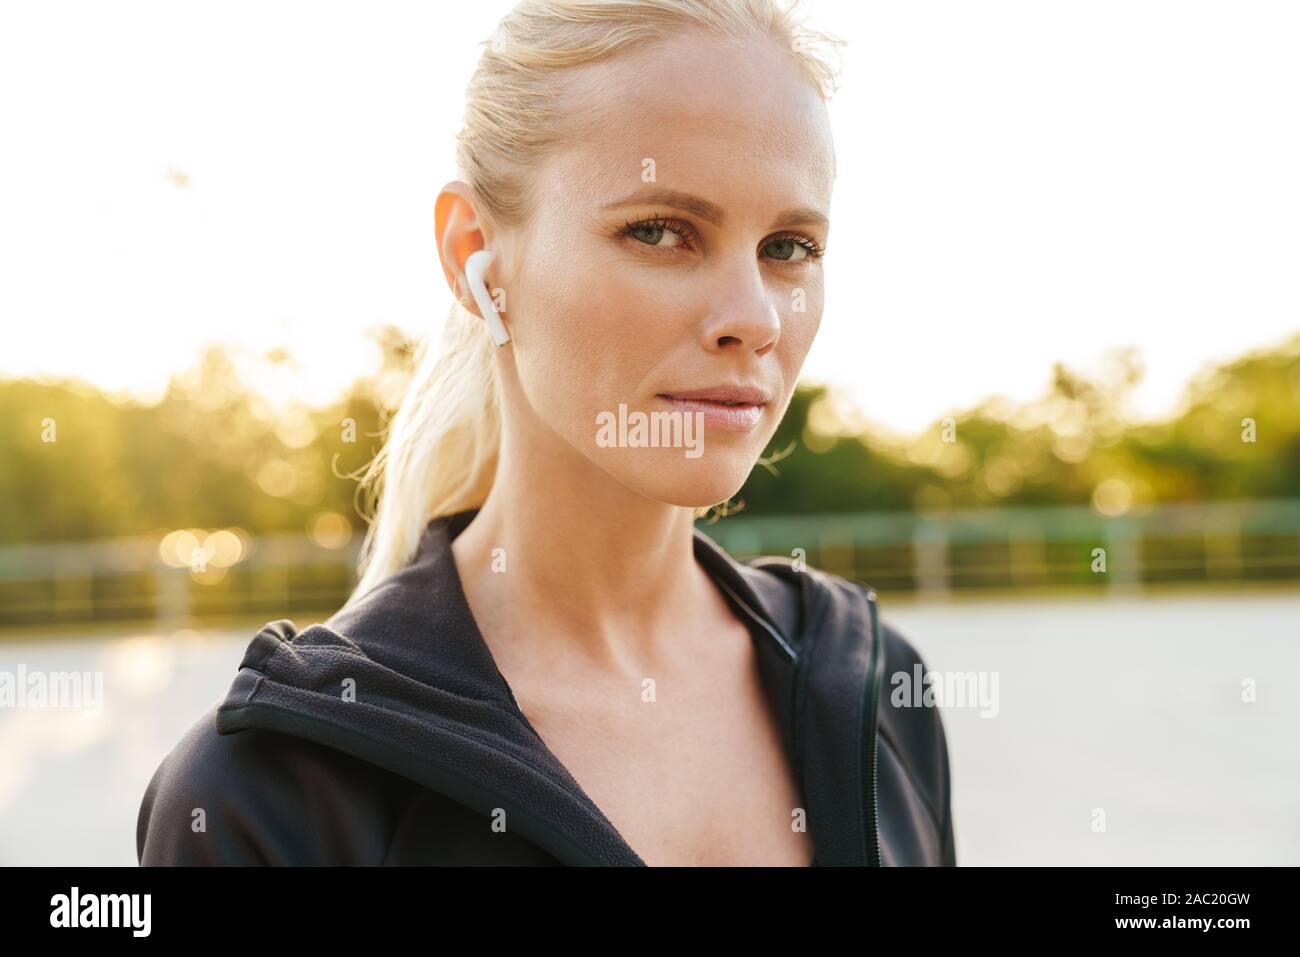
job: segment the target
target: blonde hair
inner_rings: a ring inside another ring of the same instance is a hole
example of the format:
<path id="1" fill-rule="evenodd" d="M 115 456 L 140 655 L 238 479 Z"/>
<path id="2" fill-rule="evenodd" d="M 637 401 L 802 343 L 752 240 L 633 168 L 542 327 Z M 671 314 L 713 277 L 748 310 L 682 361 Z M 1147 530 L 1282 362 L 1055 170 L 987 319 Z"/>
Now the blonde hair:
<path id="1" fill-rule="evenodd" d="M 570 68 L 597 63 L 694 28 L 737 40 L 764 34 L 786 48 L 826 100 L 837 87 L 836 69 L 819 51 L 844 43 L 834 36 L 808 28 L 797 11 L 798 0 L 522 0 L 497 24 L 467 88 L 464 124 L 457 138 L 458 175 L 472 187 L 489 221 L 502 226 L 523 225 L 531 205 L 528 174 L 557 143 L 572 135 L 576 109 L 563 98 Z M 494 358 L 495 345 L 478 318 L 454 301 L 437 348 L 426 338 L 416 351 L 414 372 L 406 393 L 388 427 L 385 444 L 361 476 L 359 489 L 369 505 L 378 504 L 361 549 L 360 578 L 346 604 L 350 604 L 411 561 L 430 520 L 483 505 L 495 477 L 501 424 L 499 383 Z"/>

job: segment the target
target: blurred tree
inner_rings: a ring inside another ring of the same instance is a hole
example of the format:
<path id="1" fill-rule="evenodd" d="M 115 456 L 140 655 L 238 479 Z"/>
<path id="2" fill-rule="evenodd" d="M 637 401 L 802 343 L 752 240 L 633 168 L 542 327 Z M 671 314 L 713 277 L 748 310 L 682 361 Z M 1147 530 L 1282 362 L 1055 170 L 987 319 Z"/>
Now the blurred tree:
<path id="1" fill-rule="evenodd" d="M 1139 501 L 1185 501 L 1246 496 L 1300 497 L 1300 341 L 1299 337 L 1208 369 L 1188 385 L 1181 410 L 1162 422 L 1134 423 L 1126 411 L 1127 397 L 1142 375 L 1136 355 L 1121 349 L 1097 374 L 1085 375 L 1057 364 L 1047 393 L 1030 404 L 990 399 L 902 440 L 864 425 L 833 391 L 818 385 L 799 386 L 761 462 L 736 498 L 744 511 L 762 514 L 1088 502 L 1100 481 L 1119 478 Z M 0 541 L 78 540 L 192 527 L 241 526 L 255 532 L 302 529 L 321 510 L 339 511 L 364 530 L 356 505 L 357 477 L 382 446 L 385 425 L 408 385 L 418 344 L 403 331 L 387 325 L 371 333 L 380 347 L 380 366 L 355 380 L 344 399 L 328 408 L 274 407 L 241 379 L 230 353 L 216 345 L 176 376 L 158 404 L 119 403 L 81 382 L 0 381 Z M 274 366 L 293 362 L 286 353 L 260 357 Z"/>

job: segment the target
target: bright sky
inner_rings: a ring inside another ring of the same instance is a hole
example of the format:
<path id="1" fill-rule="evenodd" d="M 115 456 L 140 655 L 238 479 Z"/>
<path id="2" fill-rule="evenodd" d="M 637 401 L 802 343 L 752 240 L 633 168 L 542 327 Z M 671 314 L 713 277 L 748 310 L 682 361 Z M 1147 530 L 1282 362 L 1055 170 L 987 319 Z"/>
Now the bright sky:
<path id="1" fill-rule="evenodd" d="M 1028 400 L 1044 389 L 1053 360 L 1089 368 L 1112 346 L 1138 346 L 1148 371 L 1137 411 L 1163 413 L 1201 363 L 1276 343 L 1300 327 L 1300 5 L 1286 0 L 1020 0 L 804 0 L 816 23 L 846 39 L 842 88 L 831 105 L 840 173 L 833 202 L 826 314 L 804 378 L 846 385 L 875 422 L 910 430 L 994 392 Z M 385 320 L 415 331 L 437 328 L 450 300 L 433 252 L 433 196 L 454 175 L 453 148 L 467 83 L 483 40 L 511 2 L 440 3 L 4 3 L 0 20 L 0 376 L 44 372 L 82 376 L 108 388 L 155 392 L 209 340 L 293 351 L 301 371 L 276 389 L 318 402 L 376 361 L 362 330 Z"/>

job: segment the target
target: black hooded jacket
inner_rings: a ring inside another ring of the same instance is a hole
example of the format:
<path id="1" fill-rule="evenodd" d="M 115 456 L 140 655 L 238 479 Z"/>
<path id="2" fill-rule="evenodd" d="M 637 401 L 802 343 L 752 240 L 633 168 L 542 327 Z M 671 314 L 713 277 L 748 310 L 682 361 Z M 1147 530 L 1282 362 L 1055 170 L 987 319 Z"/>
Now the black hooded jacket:
<path id="1" fill-rule="evenodd" d="M 430 521 L 413 561 L 353 605 L 299 631 L 289 619 L 270 622 L 252 639 L 228 693 L 193 725 L 152 775 L 139 810 L 136 847 L 141 865 L 255 864 L 645 865 L 537 734 L 516 703 L 473 620 L 449 545 L 476 513 L 472 510 Z M 817 866 L 956 865 L 947 748 L 938 708 L 891 706 L 886 677 L 924 664 L 911 644 L 878 617 L 875 593 L 845 579 L 774 557 L 738 562 L 696 528 L 694 553 L 756 641 L 761 677 L 797 777 Z"/>

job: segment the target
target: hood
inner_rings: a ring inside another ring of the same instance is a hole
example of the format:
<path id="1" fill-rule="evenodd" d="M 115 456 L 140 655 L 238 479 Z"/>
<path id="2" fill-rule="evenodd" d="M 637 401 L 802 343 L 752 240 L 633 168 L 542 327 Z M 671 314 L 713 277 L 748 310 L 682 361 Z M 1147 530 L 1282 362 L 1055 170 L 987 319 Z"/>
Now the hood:
<path id="1" fill-rule="evenodd" d="M 400 774 L 486 815 L 503 808 L 512 829 L 568 865 L 645 865 L 547 746 L 520 710 L 473 619 L 449 546 L 477 512 L 470 510 L 432 520 L 425 528 L 413 561 L 356 602 L 322 622 L 299 630 L 288 618 L 270 622 L 253 638 L 217 714 L 217 731 L 228 734 L 256 727 L 308 738 Z M 884 653 L 874 593 L 852 582 L 775 557 L 737 562 L 698 528 L 694 530 L 694 554 L 755 638 L 762 680 L 801 788 L 817 865 L 880 865 L 876 802 L 876 727 Z"/>

